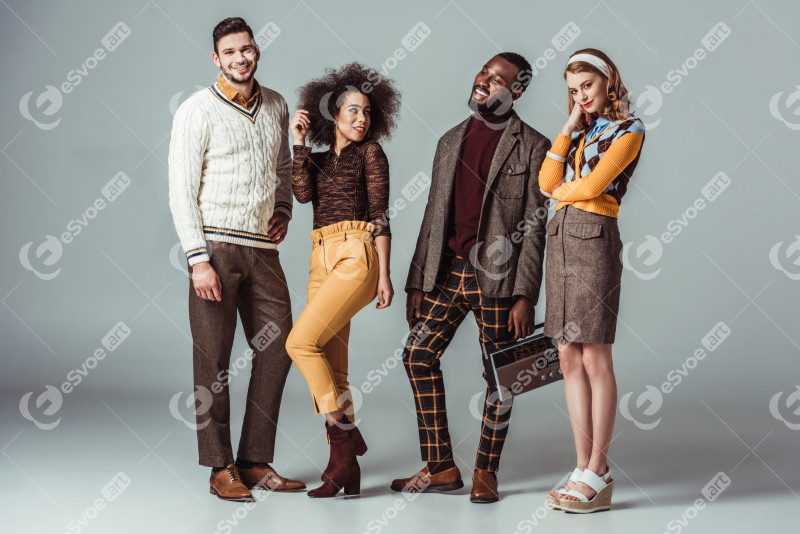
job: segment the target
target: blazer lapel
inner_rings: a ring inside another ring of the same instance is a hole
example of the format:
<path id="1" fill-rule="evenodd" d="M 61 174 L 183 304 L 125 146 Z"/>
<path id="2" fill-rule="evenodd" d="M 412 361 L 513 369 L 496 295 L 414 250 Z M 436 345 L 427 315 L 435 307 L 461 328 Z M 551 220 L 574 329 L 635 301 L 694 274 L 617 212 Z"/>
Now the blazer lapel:
<path id="1" fill-rule="evenodd" d="M 521 127 L 520 120 L 516 112 L 513 112 L 506 127 L 503 132 L 499 141 L 492 160 L 484 194 L 483 202 L 484 203 L 500 169 L 509 155 L 511 151 L 517 142 L 517 135 L 520 131 Z"/>
<path id="2" fill-rule="evenodd" d="M 442 184 L 441 190 L 446 196 L 441 197 L 444 207 L 444 211 L 448 212 L 451 198 L 452 200 L 454 193 L 454 186 L 455 172 L 458 162 L 461 146 L 467 127 L 472 117 L 471 114 L 468 118 L 451 130 L 448 133 L 443 139 L 444 150 L 446 151 L 446 160 L 440 164 Z"/>

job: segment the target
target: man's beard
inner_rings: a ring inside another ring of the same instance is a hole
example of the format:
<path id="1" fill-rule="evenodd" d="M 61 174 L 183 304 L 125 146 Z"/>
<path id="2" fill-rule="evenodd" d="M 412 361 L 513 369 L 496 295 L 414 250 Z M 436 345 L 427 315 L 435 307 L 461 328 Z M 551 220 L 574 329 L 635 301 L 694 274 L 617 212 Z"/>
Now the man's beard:
<path id="1" fill-rule="evenodd" d="M 473 99 L 474 87 L 468 100 L 468 106 L 472 111 L 476 111 L 482 114 L 492 114 L 505 104 L 504 94 L 494 98 L 490 96 L 482 103 L 478 103 Z M 510 94 L 505 96 L 510 100 Z M 506 107 L 503 111 L 507 111 Z"/>
<path id="2" fill-rule="evenodd" d="M 257 68 L 257 64 L 252 64 L 252 69 L 249 73 L 244 79 L 240 79 L 237 74 L 234 72 L 232 67 L 227 69 L 222 68 L 222 74 L 229 82 L 233 82 L 239 84 L 245 84 L 249 82 L 254 76 Z M 249 65 L 252 63 L 247 63 Z"/>

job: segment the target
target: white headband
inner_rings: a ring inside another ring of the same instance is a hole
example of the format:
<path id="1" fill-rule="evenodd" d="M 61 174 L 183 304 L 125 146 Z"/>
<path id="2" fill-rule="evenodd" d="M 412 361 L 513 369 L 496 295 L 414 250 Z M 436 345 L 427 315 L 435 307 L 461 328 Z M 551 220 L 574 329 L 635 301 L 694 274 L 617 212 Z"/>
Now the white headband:
<path id="1" fill-rule="evenodd" d="M 573 56 L 568 60 L 568 65 L 574 62 L 579 61 L 586 62 L 592 65 L 598 69 L 604 74 L 606 78 L 609 78 L 609 69 L 607 64 L 601 59 L 594 55 L 586 53 L 581 53 Z"/>

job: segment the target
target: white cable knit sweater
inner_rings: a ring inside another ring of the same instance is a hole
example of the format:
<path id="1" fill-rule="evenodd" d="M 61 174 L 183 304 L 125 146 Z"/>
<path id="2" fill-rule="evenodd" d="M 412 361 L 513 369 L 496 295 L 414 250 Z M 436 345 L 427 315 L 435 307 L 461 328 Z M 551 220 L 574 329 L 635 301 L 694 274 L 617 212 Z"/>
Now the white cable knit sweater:
<path id="1" fill-rule="evenodd" d="M 206 241 L 220 241 L 262 248 L 278 248 L 268 236 L 268 222 L 275 210 L 284 212 L 291 217 L 292 207 L 291 174 L 292 161 L 288 140 L 289 114 L 286 102 L 279 93 L 262 86 L 260 99 L 248 110 L 228 100 L 216 84 L 194 94 L 179 107 L 174 118 L 169 153 L 169 203 L 176 229 L 190 266 L 210 259 Z"/>

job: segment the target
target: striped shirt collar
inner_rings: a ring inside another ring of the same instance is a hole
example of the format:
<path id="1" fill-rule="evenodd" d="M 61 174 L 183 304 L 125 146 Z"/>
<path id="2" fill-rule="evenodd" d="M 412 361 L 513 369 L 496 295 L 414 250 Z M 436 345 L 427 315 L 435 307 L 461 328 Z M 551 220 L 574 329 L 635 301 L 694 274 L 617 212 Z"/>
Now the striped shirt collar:
<path id="1" fill-rule="evenodd" d="M 261 91 L 260 86 L 256 80 L 254 80 L 253 93 L 249 100 L 245 100 L 242 94 L 230 85 L 222 73 L 220 73 L 217 81 L 217 85 L 224 96 L 230 101 L 250 111 L 253 106 L 254 106 Z"/>
<path id="2" fill-rule="evenodd" d="M 586 130 L 587 134 L 601 131 L 612 126 L 616 126 L 623 123 L 627 121 L 636 118 L 632 115 L 630 115 L 624 119 L 616 120 L 610 120 L 600 116 L 596 117 L 593 122 Z"/>
<path id="3" fill-rule="evenodd" d="M 601 131 L 610 126 L 612 122 L 598 115 L 594 120 L 590 126 L 586 130 L 586 136 L 587 140 L 592 138 L 597 132 Z"/>

